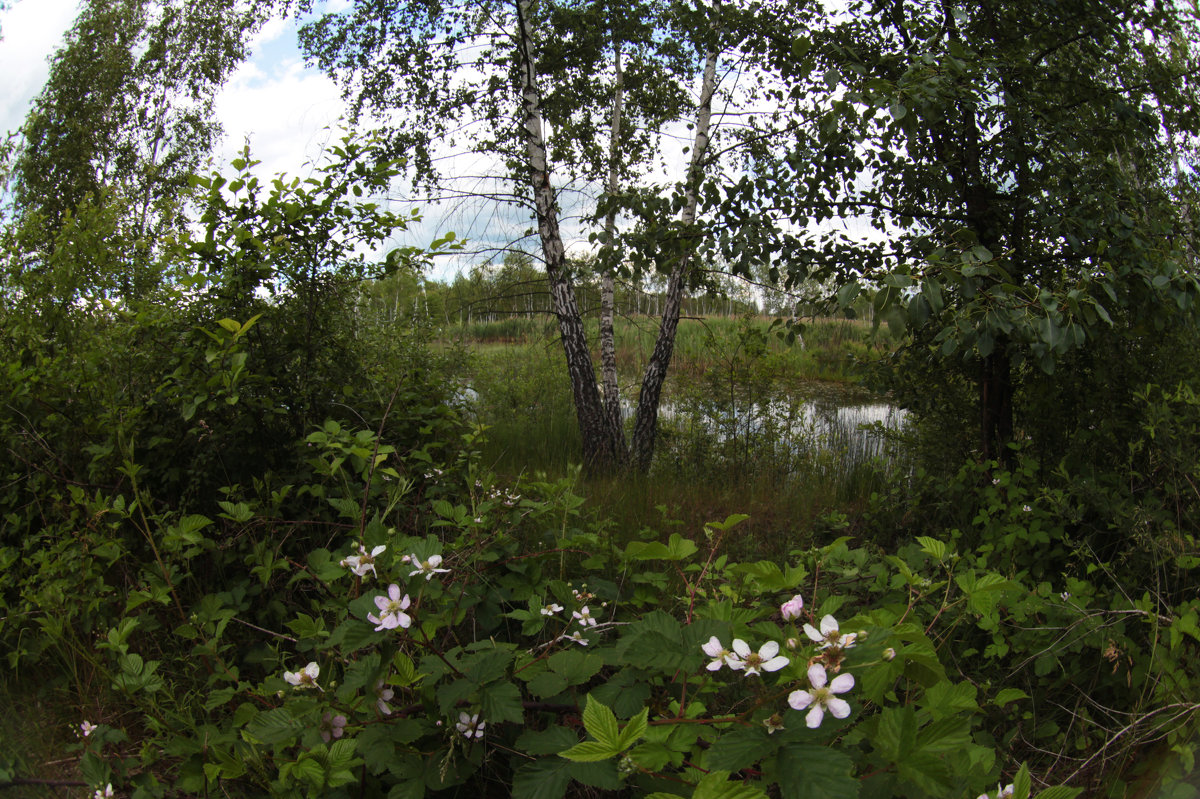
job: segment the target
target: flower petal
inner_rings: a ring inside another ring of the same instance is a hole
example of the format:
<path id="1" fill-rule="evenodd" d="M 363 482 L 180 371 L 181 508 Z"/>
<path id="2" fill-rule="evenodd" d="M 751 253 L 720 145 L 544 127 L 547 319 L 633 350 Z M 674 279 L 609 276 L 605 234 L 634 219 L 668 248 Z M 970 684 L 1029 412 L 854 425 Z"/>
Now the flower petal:
<path id="1" fill-rule="evenodd" d="M 855 681 L 852 674 L 847 673 L 839 675 L 833 679 L 829 686 L 830 693 L 839 694 L 844 693 L 852 689 L 855 685 Z"/>
<path id="2" fill-rule="evenodd" d="M 835 634 L 839 632 L 839 626 L 837 620 L 831 615 L 825 615 L 820 622 L 820 628 L 823 638 L 827 637 L 831 634 Z"/>
<path id="3" fill-rule="evenodd" d="M 823 719 L 824 709 L 820 703 L 815 703 L 806 715 L 806 726 L 811 729 L 815 729 L 819 727 Z"/>
<path id="4" fill-rule="evenodd" d="M 810 665 L 807 671 L 810 683 L 813 688 L 819 689 L 825 686 L 827 679 L 826 671 L 823 665 L 819 663 L 815 663 Z"/>
<path id="5" fill-rule="evenodd" d="M 796 710 L 802 710 L 809 707 L 814 702 L 814 695 L 808 691 L 804 690 L 798 690 L 790 693 L 787 700 L 789 706 Z"/>
<path id="6" fill-rule="evenodd" d="M 719 657 L 725 649 L 716 636 L 712 636 L 706 643 L 702 645 L 702 652 L 709 657 Z"/>
<path id="7" fill-rule="evenodd" d="M 769 660 L 779 654 L 780 648 L 779 644 L 774 641 L 768 641 L 759 649 L 759 656 L 764 660 Z"/>
<path id="8" fill-rule="evenodd" d="M 744 659 L 750 655 L 752 651 L 748 644 L 743 639 L 734 639 L 731 646 L 732 650 L 741 658 Z"/>
<path id="9" fill-rule="evenodd" d="M 813 641 L 819 643 L 824 643 L 824 636 L 815 628 L 810 624 L 803 624 L 803 632 Z"/>
<path id="10" fill-rule="evenodd" d="M 851 710 L 850 706 L 846 701 L 833 696 L 827 698 L 825 703 L 829 711 L 835 718 L 843 719 L 850 715 Z"/>
<path id="11" fill-rule="evenodd" d="M 765 661 L 762 665 L 762 669 L 768 672 L 772 672 L 780 670 L 790 662 L 790 658 L 780 655 Z"/>

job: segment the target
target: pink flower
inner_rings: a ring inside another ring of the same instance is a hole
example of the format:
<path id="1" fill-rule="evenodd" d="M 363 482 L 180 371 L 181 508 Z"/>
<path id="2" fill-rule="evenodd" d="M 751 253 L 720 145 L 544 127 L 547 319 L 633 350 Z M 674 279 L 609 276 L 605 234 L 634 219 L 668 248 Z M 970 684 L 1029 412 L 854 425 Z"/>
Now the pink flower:
<path id="1" fill-rule="evenodd" d="M 388 589 L 388 596 L 378 595 L 374 598 L 375 603 L 382 614 L 378 618 L 373 614 L 368 614 L 367 619 L 377 625 L 375 630 L 393 629 L 397 627 L 408 628 L 412 622 L 412 618 L 404 612 L 409 608 L 412 599 L 406 594 L 401 597 L 399 585 L 391 584 Z"/>
<path id="2" fill-rule="evenodd" d="M 784 620 L 791 621 L 797 619 L 800 615 L 803 608 L 803 600 L 801 595 L 797 594 L 789 600 L 781 605 L 780 610 L 782 616 Z"/>
<path id="3" fill-rule="evenodd" d="M 849 704 L 834 695 L 848 692 L 855 684 L 853 674 L 841 674 L 827 685 L 827 675 L 824 666 L 818 663 L 810 666 L 808 670 L 808 676 L 812 687 L 812 691 L 798 690 L 790 693 L 787 702 L 795 711 L 811 708 L 806 715 L 806 726 L 811 729 L 819 727 L 826 709 L 836 718 L 841 719 L 848 717 L 851 710 Z"/>

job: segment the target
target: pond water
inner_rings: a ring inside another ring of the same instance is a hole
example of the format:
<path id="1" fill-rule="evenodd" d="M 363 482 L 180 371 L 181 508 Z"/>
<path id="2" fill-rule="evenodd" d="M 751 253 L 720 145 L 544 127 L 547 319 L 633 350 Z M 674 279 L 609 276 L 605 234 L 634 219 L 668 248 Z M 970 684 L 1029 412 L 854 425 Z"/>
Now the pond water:
<path id="1" fill-rule="evenodd" d="M 800 458 L 822 456 L 841 462 L 841 467 L 850 467 L 873 458 L 889 457 L 886 432 L 902 429 L 908 416 L 905 411 L 862 392 L 838 387 L 810 386 L 800 395 L 757 400 L 730 398 L 719 400 L 704 398 L 664 402 L 660 409 L 660 426 L 678 433 L 681 440 L 708 438 L 716 445 L 730 451 L 743 449 L 747 457 L 770 453 L 776 457 Z"/>

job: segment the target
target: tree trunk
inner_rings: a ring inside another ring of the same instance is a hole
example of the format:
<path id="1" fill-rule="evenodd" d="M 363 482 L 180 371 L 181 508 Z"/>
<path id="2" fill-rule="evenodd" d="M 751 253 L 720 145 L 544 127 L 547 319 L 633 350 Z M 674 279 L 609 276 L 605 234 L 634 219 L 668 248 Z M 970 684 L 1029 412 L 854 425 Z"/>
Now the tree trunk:
<path id="1" fill-rule="evenodd" d="M 623 452 L 626 447 L 621 416 L 620 397 L 615 346 L 614 311 L 614 266 L 602 265 L 599 334 L 604 407 L 610 424 L 616 432 L 618 445 Z M 623 108 L 623 76 L 620 44 L 614 41 L 614 95 L 610 127 L 609 168 L 606 190 L 611 198 L 619 189 L 618 167 L 620 132 Z M 605 224 L 606 239 L 611 245 L 616 233 L 615 209 L 609 209 Z"/>
<path id="2" fill-rule="evenodd" d="M 685 240 L 683 250 L 667 284 L 658 338 L 643 377 L 633 435 L 633 461 L 635 468 L 645 472 L 650 466 L 656 441 L 658 412 L 662 389 L 673 352 L 683 295 L 692 266 L 693 246 Z M 681 229 L 686 237 L 695 222 L 698 205 L 698 192 L 704 157 L 708 147 L 712 99 L 715 89 L 715 76 L 718 54 L 714 46 L 707 54 L 700 98 L 696 115 L 695 134 L 686 185 L 686 202 L 681 214 Z"/>
<path id="3" fill-rule="evenodd" d="M 618 447 L 614 430 L 603 408 L 581 316 L 572 285 L 566 271 L 566 258 L 558 223 L 556 197 L 550 182 L 535 64 L 532 52 L 528 16 L 531 0 L 517 0 L 520 73 L 526 149 L 539 232 L 554 311 L 558 320 L 582 441 L 584 468 L 591 473 L 613 470 L 624 458 L 623 447 Z"/>

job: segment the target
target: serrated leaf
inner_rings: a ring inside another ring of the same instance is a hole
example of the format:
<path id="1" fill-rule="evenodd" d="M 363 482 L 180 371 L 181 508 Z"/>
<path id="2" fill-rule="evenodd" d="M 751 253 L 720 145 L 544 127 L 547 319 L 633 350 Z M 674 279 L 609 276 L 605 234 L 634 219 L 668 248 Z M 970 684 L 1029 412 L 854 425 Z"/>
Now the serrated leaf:
<path id="1" fill-rule="evenodd" d="M 517 722 L 523 721 L 524 717 L 521 694 L 517 686 L 510 682 L 486 684 L 479 689 L 479 693 L 482 716 L 490 723 L 498 723 L 506 721 Z"/>
<path id="2" fill-rule="evenodd" d="M 780 743 L 767 733 L 765 727 L 758 726 L 741 727 L 725 733 L 714 743 L 708 753 L 706 765 L 710 768 L 735 772 L 752 765 L 774 753 Z"/>
<path id="3" fill-rule="evenodd" d="M 921 546 L 923 552 L 930 555 L 939 561 L 944 560 L 947 550 L 946 544 L 934 538 L 926 536 L 919 536 L 915 539 Z"/>
<path id="4" fill-rule="evenodd" d="M 515 744 L 518 749 L 532 755 L 545 755 L 556 754 L 569 748 L 578 743 L 576 735 L 567 728 L 559 726 L 552 726 L 543 731 L 526 731 L 519 736 Z"/>
<path id="5" fill-rule="evenodd" d="M 571 780 L 569 769 L 571 764 L 556 758 L 544 758 L 524 765 L 514 773 L 512 788 L 512 799 L 562 799 Z"/>
<path id="6" fill-rule="evenodd" d="M 1074 799 L 1083 792 L 1083 788 L 1075 788 L 1059 785 L 1061 786 L 1052 786 L 1043 790 L 1036 795 L 1036 799 Z"/>
<path id="7" fill-rule="evenodd" d="M 303 725 L 294 717 L 289 709 L 284 707 L 259 712 L 252 721 L 246 725 L 243 731 L 243 737 L 262 744 L 273 744 L 294 740 L 303 729 Z"/>
<path id="8" fill-rule="evenodd" d="M 567 680 L 563 675 L 550 671 L 545 671 L 540 673 L 527 683 L 528 690 L 536 696 L 543 698 L 554 696 L 566 690 L 568 686 Z"/>
<path id="9" fill-rule="evenodd" d="M 610 791 L 619 790 L 622 786 L 622 781 L 618 771 L 616 760 L 604 762 L 571 762 L 568 769 L 572 779 L 584 785 Z"/>
<path id="10" fill-rule="evenodd" d="M 643 707 L 640 713 L 632 718 L 621 731 L 617 743 L 617 748 L 622 751 L 628 748 L 641 738 L 645 733 L 648 726 L 648 708 Z"/>
<path id="11" fill-rule="evenodd" d="M 619 750 L 608 744 L 598 741 L 584 741 L 567 750 L 560 752 L 559 756 L 572 761 L 583 762 L 595 762 L 609 759 L 620 754 Z"/>
<path id="12" fill-rule="evenodd" d="M 620 733 L 617 720 L 612 710 L 589 694 L 582 717 L 586 731 L 597 741 L 616 751 L 620 751 L 618 744 Z"/>
<path id="13" fill-rule="evenodd" d="M 1014 788 L 1013 799 L 1029 799 L 1032 789 L 1031 776 L 1027 765 L 1023 763 L 1013 781 Z"/>
<path id="14" fill-rule="evenodd" d="M 694 791 L 692 799 L 766 799 L 766 794 L 758 787 L 741 782 L 729 780 L 729 771 L 712 771 L 701 780 Z"/>
<path id="15" fill-rule="evenodd" d="M 778 759 L 779 783 L 782 799 L 857 799 L 860 783 L 851 774 L 853 762 L 849 756 L 839 751 L 822 746 L 802 744 L 791 744 L 779 751 Z"/>

